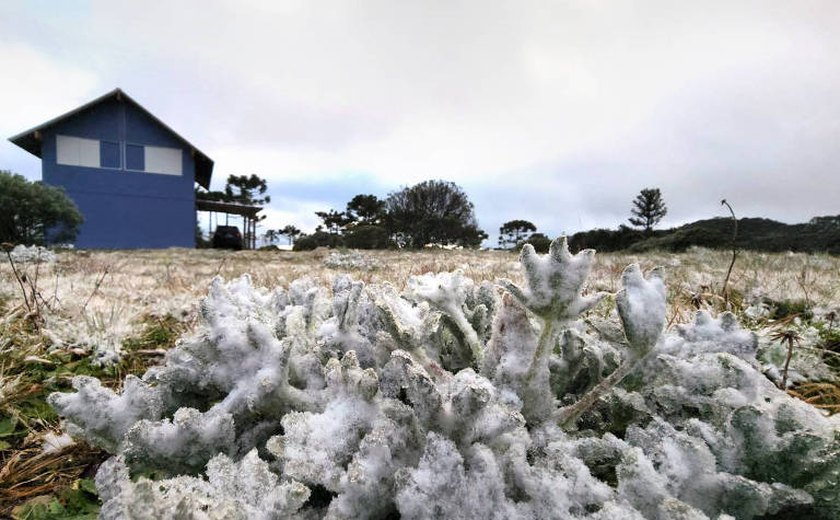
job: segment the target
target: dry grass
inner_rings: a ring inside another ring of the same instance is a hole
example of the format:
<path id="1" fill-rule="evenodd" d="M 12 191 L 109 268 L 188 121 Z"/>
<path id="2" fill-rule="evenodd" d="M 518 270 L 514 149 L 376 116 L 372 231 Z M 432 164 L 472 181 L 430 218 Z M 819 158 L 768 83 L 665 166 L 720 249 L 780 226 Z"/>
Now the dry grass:
<path id="1" fill-rule="evenodd" d="M 840 413 L 840 383 L 834 381 L 832 382 L 826 382 L 804 383 L 796 386 L 794 390 L 788 390 L 790 394 L 798 398 L 830 413 Z"/>

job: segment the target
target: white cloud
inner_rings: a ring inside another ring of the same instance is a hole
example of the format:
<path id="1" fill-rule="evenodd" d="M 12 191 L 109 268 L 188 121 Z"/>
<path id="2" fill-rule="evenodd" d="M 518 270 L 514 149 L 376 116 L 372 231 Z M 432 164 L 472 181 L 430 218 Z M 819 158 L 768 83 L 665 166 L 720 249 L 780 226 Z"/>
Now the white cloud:
<path id="1" fill-rule="evenodd" d="M 96 92 L 97 78 L 92 72 L 65 64 L 23 43 L 0 42 L 0 70 L 5 71 L 0 101 L 0 135 L 4 138 L 0 147 L 0 169 L 12 169 L 35 179 L 40 174 L 40 162 L 5 139 L 72 109 L 88 100 Z"/>
<path id="2" fill-rule="evenodd" d="M 98 76 L 108 89 L 118 84 L 216 160 L 216 182 L 220 184 L 229 173 L 255 173 L 269 178 L 274 192 L 282 192 L 283 182 L 335 183 L 349 172 L 363 172 L 378 186 L 397 187 L 433 177 L 454 180 L 476 193 L 479 221 L 492 234 L 501 222 L 531 213 L 541 227 L 556 232 L 592 226 L 615 226 L 626 218 L 631 198 L 644 186 L 662 187 L 674 223 L 715 213 L 721 196 L 740 202 L 744 212 L 794 221 L 837 210 L 830 190 L 839 156 L 834 143 L 840 129 L 840 65 L 835 56 L 840 43 L 840 5 L 833 1 L 609 1 L 398 2 L 341 0 L 315 3 L 300 1 L 243 2 L 229 1 L 134 5 L 105 1 L 93 2 L 83 20 L 87 38 L 59 23 L 46 27 L 66 47 L 62 61 L 43 68 L 64 79 L 92 54 Z M 48 79 L 31 99 L 62 101 L 88 92 L 96 77 L 71 89 Z M 274 198 L 273 211 L 283 212 L 280 220 L 308 227 L 317 200 L 299 206 Z M 17 115 L 39 123 L 31 108 L 20 108 Z M 21 49 L 41 35 L 22 35 Z M 46 118 L 60 112 L 38 106 Z"/>

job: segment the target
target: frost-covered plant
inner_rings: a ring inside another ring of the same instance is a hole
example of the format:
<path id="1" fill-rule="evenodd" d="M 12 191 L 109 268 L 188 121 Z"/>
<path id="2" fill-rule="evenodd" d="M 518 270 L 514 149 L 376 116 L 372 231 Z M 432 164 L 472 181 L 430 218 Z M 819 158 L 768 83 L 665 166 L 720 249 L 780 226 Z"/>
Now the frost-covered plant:
<path id="1" fill-rule="evenodd" d="M 9 255 L 14 262 L 19 263 L 52 263 L 56 261 L 56 257 L 54 253 L 48 249 L 41 246 L 27 246 L 20 244 L 14 247 L 10 252 Z"/>
<path id="2" fill-rule="evenodd" d="M 352 250 L 341 252 L 331 252 L 323 261 L 324 266 L 333 269 L 347 269 L 367 271 L 376 270 L 382 266 L 376 259 L 369 255 L 366 255 L 358 251 Z"/>
<path id="3" fill-rule="evenodd" d="M 104 518 L 517 518 L 753 518 L 768 515 L 837 518 L 840 456 L 839 423 L 776 388 L 755 362 L 756 336 L 740 328 L 734 316 L 699 313 L 694 322 L 662 336 L 667 312 L 662 271 L 654 269 L 647 278 L 635 264 L 624 271 L 623 288 L 616 296 L 618 335 L 579 319 L 607 295 L 584 293 L 594 252 L 570 253 L 564 239 L 558 239 L 546 257 L 524 248 L 525 286 L 502 282 L 502 295 L 490 284 L 475 284 L 460 272 L 415 277 L 402 295 L 388 283 L 369 285 L 338 275 L 330 292 L 308 278 L 270 292 L 252 287 L 248 276 L 229 283 L 215 280 L 201 306 L 202 328 L 167 354 L 164 365 L 128 381 L 119 395 L 90 378 L 75 379 L 76 393 L 54 394 L 49 400 L 66 420 L 67 430 L 116 455 L 97 474 Z"/>

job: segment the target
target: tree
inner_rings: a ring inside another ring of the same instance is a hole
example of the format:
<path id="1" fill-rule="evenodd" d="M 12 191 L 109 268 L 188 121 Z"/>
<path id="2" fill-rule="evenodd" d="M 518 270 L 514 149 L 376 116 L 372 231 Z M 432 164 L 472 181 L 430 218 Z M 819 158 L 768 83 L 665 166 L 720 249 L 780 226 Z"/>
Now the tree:
<path id="1" fill-rule="evenodd" d="M 532 233 L 523 243 L 532 245 L 537 253 L 549 253 L 550 245 L 552 241 L 549 237 L 542 233 Z"/>
<path id="2" fill-rule="evenodd" d="M 499 247 L 506 249 L 515 247 L 520 243 L 528 238 L 530 234 L 536 232 L 536 226 L 529 221 L 523 220 L 514 220 L 504 223 L 499 230 Z"/>
<path id="3" fill-rule="evenodd" d="M 344 245 L 349 248 L 358 249 L 385 249 L 391 244 L 387 230 L 383 226 L 363 224 L 351 227 L 344 236 Z"/>
<path id="4" fill-rule="evenodd" d="M 227 202 L 232 202 L 247 205 L 256 206 L 270 203 L 270 196 L 266 195 L 267 187 L 266 181 L 254 174 L 249 176 L 243 175 L 239 176 L 235 175 L 229 175 L 224 191 Z"/>
<path id="5" fill-rule="evenodd" d="M 634 216 L 628 219 L 631 224 L 637 227 L 641 227 L 645 233 L 650 232 L 653 228 L 667 213 L 667 208 L 658 188 L 651 188 L 649 189 L 642 189 L 640 193 L 633 201 L 633 207 L 631 211 Z"/>
<path id="6" fill-rule="evenodd" d="M 360 225 L 378 225 L 382 220 L 384 216 L 385 201 L 380 200 L 374 195 L 368 195 L 360 194 L 353 197 L 347 205 L 346 213 L 352 220 Z"/>
<path id="7" fill-rule="evenodd" d="M 454 183 L 440 180 L 429 180 L 390 194 L 385 202 L 386 216 L 386 227 L 390 235 L 395 237 L 399 243 L 411 248 L 421 248 L 427 244 L 456 244 L 468 247 L 477 247 L 487 236 L 477 225 L 472 204 L 463 190 Z"/>
<path id="8" fill-rule="evenodd" d="M 279 230 L 268 229 L 264 232 L 263 237 L 268 244 L 273 245 L 277 241 L 280 234 L 281 234 Z"/>
<path id="9" fill-rule="evenodd" d="M 331 234 L 340 234 L 347 225 L 353 222 L 353 218 L 346 213 L 337 211 L 332 209 L 327 212 L 319 211 L 314 213 L 323 221 L 323 224 Z"/>
<path id="10" fill-rule="evenodd" d="M 278 234 L 283 235 L 287 237 L 289 241 L 289 245 L 293 245 L 296 238 L 302 234 L 301 230 L 296 227 L 297 226 L 292 225 L 288 225 L 278 231 Z"/>
<path id="11" fill-rule="evenodd" d="M 267 190 L 267 181 L 253 174 L 249 176 L 243 175 L 242 176 L 230 175 L 227 180 L 223 191 L 207 191 L 202 188 L 197 187 L 195 191 L 197 199 L 224 202 L 234 203 L 253 206 L 261 205 L 270 203 L 270 196 L 264 195 Z"/>
<path id="12" fill-rule="evenodd" d="M 75 238 L 83 218 L 72 200 L 68 198 L 61 188 L 49 186 L 40 182 L 29 182 L 22 176 L 8 171 L 0 170 L 0 215 L 0 241 L 13 243 L 42 245 L 48 243 L 72 242 Z"/>

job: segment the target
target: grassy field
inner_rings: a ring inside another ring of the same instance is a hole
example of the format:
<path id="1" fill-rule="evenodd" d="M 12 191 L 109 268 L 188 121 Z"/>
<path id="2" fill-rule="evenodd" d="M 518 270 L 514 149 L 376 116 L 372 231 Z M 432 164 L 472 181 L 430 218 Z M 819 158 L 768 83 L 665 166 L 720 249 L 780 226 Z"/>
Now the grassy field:
<path id="1" fill-rule="evenodd" d="M 195 329 L 198 305 L 214 276 L 230 279 L 249 274 L 255 285 L 271 289 L 306 275 L 329 287 L 333 278 L 344 271 L 368 283 L 389 282 L 401 290 L 413 275 L 459 269 L 476 281 L 507 279 L 522 283 L 521 269 L 514 254 L 494 251 L 350 252 L 319 251 L 303 253 L 268 251 L 175 250 L 156 251 L 62 252 L 50 263 L 0 261 L 0 517 L 94 518 L 97 507 L 90 480 L 105 454 L 82 443 L 69 444 L 61 436 L 59 419 L 44 400 L 51 391 L 67 390 L 73 375 L 90 373 L 116 389 L 127 374 L 138 374 L 159 361 L 180 336 Z M 790 344 L 796 348 L 791 367 L 809 376 L 788 391 L 831 413 L 840 411 L 840 391 L 836 383 L 840 367 L 840 276 L 840 258 L 822 255 L 741 253 L 732 272 L 727 296 L 721 291 L 732 254 L 698 248 L 680 255 L 648 253 L 641 255 L 609 254 L 597 255 L 588 290 L 617 292 L 625 265 L 636 262 L 645 270 L 664 265 L 669 288 L 669 328 L 690 321 L 698 308 L 718 312 L 729 309 L 758 334 L 768 359 L 782 360 Z M 593 311 L 608 313 L 606 305 Z"/>

